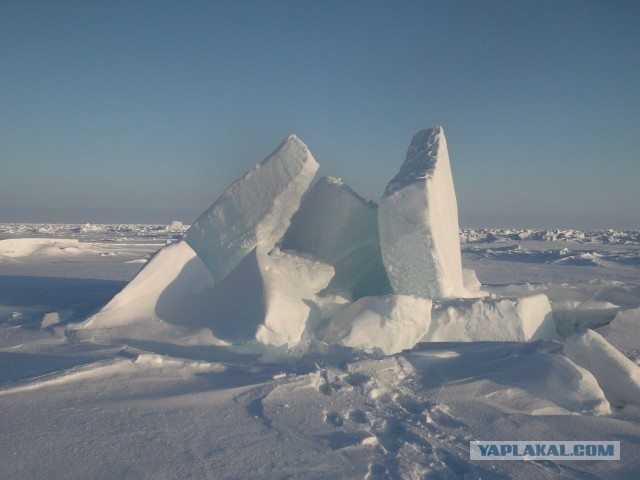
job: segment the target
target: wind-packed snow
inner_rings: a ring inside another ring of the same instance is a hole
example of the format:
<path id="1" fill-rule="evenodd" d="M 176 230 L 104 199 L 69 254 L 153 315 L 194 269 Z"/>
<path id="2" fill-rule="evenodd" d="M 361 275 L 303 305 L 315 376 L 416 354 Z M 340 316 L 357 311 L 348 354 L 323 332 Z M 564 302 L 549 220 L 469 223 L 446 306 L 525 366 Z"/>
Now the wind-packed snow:
<path id="1" fill-rule="evenodd" d="M 359 196 L 341 180 L 333 177 L 322 177 L 308 192 L 283 239 L 282 248 L 311 254 L 321 261 L 334 266 L 336 274 L 329 287 L 350 292 L 354 300 L 364 296 L 373 296 L 391 293 L 391 287 L 382 262 L 378 233 L 377 204 L 368 202 Z"/>
<path id="2" fill-rule="evenodd" d="M 214 203 L 208 210 L 201 215 L 185 234 L 185 239 L 207 266 L 212 275 L 215 284 L 231 272 L 236 265 L 257 246 L 268 253 L 282 237 L 289 226 L 291 217 L 298 209 L 302 197 L 309 186 L 319 166 L 304 143 L 299 140 L 294 134 L 285 139 L 275 151 L 229 187 Z"/>
<path id="3" fill-rule="evenodd" d="M 426 299 L 404 295 L 388 295 L 384 296 L 361 298 L 333 317 L 321 338 L 328 343 L 335 343 L 364 350 L 370 352 L 378 351 L 388 355 L 412 348 L 428 331 L 431 321 L 431 312 L 432 302 Z"/>
<path id="4" fill-rule="evenodd" d="M 626 357 L 599 334 L 590 329 L 585 332 L 571 336 L 565 341 L 564 350 L 565 355 L 577 364 L 591 372 L 597 380 L 610 403 L 620 409 L 630 404 L 636 407 L 632 413 L 637 414 L 640 409 L 640 367 Z"/>
<path id="5" fill-rule="evenodd" d="M 426 298 L 437 299 L 467 296 L 463 283 L 460 249 L 457 206 L 445 136 L 442 127 L 419 131 L 413 138 L 404 163 L 396 176 L 387 186 L 378 209 L 380 243 L 384 265 L 395 293 L 421 296 Z"/>
<path id="6" fill-rule="evenodd" d="M 66 239 L 62 240 L 42 238 L 20 238 L 18 239 L 8 239 L 0 240 L 0 257 L 15 258 L 27 257 L 33 255 L 59 256 L 70 255 L 78 252 L 78 240 L 72 239 Z"/>

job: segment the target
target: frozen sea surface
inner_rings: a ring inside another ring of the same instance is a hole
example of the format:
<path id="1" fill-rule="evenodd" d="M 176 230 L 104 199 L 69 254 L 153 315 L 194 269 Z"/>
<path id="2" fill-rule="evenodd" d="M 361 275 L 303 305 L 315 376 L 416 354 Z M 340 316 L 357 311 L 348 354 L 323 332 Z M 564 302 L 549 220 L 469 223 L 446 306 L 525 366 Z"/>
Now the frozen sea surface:
<path id="1" fill-rule="evenodd" d="M 99 344 L 78 341 L 63 328 L 96 312 L 121 290 L 159 248 L 180 239 L 186 227 L 119 225 L 0 225 L 0 479 L 45 478 L 349 478 L 360 479 L 405 478 L 636 478 L 640 469 L 640 422 L 637 410 L 611 405 L 592 374 L 576 367 L 563 353 L 563 341 L 509 342 L 424 343 L 396 355 L 377 356 L 342 347 L 315 354 L 286 355 L 279 349 L 259 349 L 254 346 L 176 345 L 150 341 Z M 600 322 L 597 331 L 636 364 L 640 363 L 640 236 L 638 232 L 547 230 L 470 229 L 461 231 L 462 267 L 475 270 L 484 290 L 501 295 L 526 296 L 546 293 L 558 318 L 573 322 L 566 328 L 580 328 L 580 321 Z M 470 462 L 470 440 L 620 440 L 623 460 L 616 462 Z"/>

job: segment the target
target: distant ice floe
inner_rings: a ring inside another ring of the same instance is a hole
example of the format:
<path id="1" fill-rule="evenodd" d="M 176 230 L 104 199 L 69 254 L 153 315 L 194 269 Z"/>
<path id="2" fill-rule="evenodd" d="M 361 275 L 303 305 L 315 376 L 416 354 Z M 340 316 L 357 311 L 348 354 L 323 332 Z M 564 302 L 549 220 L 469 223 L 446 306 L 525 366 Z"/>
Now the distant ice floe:
<path id="1" fill-rule="evenodd" d="M 588 244 L 607 244 L 640 245 L 640 230 L 625 230 L 619 231 L 611 229 L 594 231 L 570 229 L 543 229 L 537 230 L 533 229 L 487 228 L 465 228 L 460 230 L 460 243 L 501 243 L 515 241 L 535 240 L 549 242 L 572 242 Z"/>
<path id="2" fill-rule="evenodd" d="M 473 244 L 462 248 L 465 253 L 497 260 L 513 261 L 520 262 L 574 266 L 591 266 L 608 268 L 614 265 L 640 265 L 640 250 L 634 248 L 626 251 L 609 251 L 605 249 L 598 250 L 581 248 L 577 249 L 563 248 L 559 249 L 537 248 L 533 246 L 514 245 L 498 246 L 494 247 L 491 243 L 483 246 Z"/>
<path id="3" fill-rule="evenodd" d="M 101 239 L 107 237 L 112 241 L 136 240 L 179 239 L 189 227 L 178 220 L 174 220 L 168 225 L 134 224 L 41 224 L 19 223 L 0 223 L 0 240 L 4 238 L 38 238 L 77 239 L 81 241 L 89 241 Z"/>

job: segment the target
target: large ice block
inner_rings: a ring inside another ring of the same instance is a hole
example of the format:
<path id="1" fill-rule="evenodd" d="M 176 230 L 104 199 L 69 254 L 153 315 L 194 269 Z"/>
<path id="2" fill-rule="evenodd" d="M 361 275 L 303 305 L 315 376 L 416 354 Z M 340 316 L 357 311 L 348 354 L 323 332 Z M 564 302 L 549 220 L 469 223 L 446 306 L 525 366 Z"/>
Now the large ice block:
<path id="1" fill-rule="evenodd" d="M 364 297 L 355 302 L 332 318 L 320 336 L 325 342 L 336 343 L 369 351 L 380 351 L 387 355 L 397 353 L 405 349 L 413 348 L 420 339 L 428 333 L 430 327 L 432 302 L 427 299 L 404 295 L 385 295 L 387 296 Z"/>
<path id="2" fill-rule="evenodd" d="M 299 208 L 302 196 L 308 188 L 319 166 L 306 146 L 294 134 L 283 141 L 275 151 L 229 187 L 208 210 L 201 215 L 185 234 L 185 239 L 209 269 L 215 283 L 219 282 L 250 252 L 257 246 L 266 251 L 271 250 L 282 237 L 289 226 L 291 217 Z"/>
<path id="3" fill-rule="evenodd" d="M 281 248 L 310 254 L 322 262 L 332 265 L 335 269 L 335 275 L 329 287 L 351 291 L 354 300 L 364 296 L 382 295 L 391 293 L 391 287 L 381 257 L 378 232 L 377 205 L 360 197 L 348 186 L 339 179 L 331 177 L 323 177 L 309 190 L 284 237 Z"/>
<path id="4" fill-rule="evenodd" d="M 544 294 L 529 297 L 514 298 L 453 299 L 439 302 L 435 305 L 431 314 L 431 324 L 428 334 L 421 340 L 432 342 L 514 341 L 529 341 L 541 339 L 555 339 L 557 334 L 549 300 Z"/>
<path id="5" fill-rule="evenodd" d="M 414 136 L 407 153 L 406 159 L 397 175 L 387 186 L 378 209 L 379 229 L 382 257 L 391 285 L 396 293 L 422 296 L 426 298 L 437 299 L 468 296 L 463 284 L 458 225 L 457 205 L 445 136 L 442 127 L 420 131 Z"/>
<path id="6" fill-rule="evenodd" d="M 281 252 L 277 248 L 270 256 L 256 246 L 231 273 L 206 293 L 213 308 L 208 326 L 216 337 L 227 341 L 236 342 L 257 341 L 264 344 L 279 346 L 293 346 L 299 341 L 308 321 L 318 315 L 320 310 L 315 304 L 315 293 L 326 287 L 333 275 L 333 268 L 312 260 Z"/>

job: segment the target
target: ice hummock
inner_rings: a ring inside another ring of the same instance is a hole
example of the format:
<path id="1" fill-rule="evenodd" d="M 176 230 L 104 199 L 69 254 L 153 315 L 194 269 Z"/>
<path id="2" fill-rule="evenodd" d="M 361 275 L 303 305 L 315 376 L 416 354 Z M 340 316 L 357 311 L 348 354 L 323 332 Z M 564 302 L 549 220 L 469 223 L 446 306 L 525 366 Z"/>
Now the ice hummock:
<path id="1" fill-rule="evenodd" d="M 212 275 L 215 284 L 231 272 L 249 252 L 257 246 L 268 253 L 282 237 L 289 226 L 291 217 L 298 209 L 303 195 L 308 188 L 319 166 L 305 144 L 294 134 L 285 139 L 275 151 L 229 187 L 214 203 L 209 209 L 202 214 L 185 234 L 185 240 L 203 261 Z"/>
<path id="2" fill-rule="evenodd" d="M 378 233 L 377 204 L 362 198 L 340 179 L 331 177 L 323 177 L 313 186 L 305 196 L 299 210 L 293 217 L 282 243 L 282 248 L 310 254 L 335 268 L 335 276 L 329 286 L 336 289 L 349 291 L 355 301 L 364 296 L 384 295 L 392 292 L 382 261 Z"/>
<path id="3" fill-rule="evenodd" d="M 416 295 L 432 299 L 437 299 L 468 296 L 463 284 L 457 206 L 446 141 L 442 127 L 419 131 L 413 138 L 408 150 L 406 158 L 397 175 L 389 183 L 380 202 L 378 211 L 380 240 L 383 262 L 394 291 L 399 294 Z"/>

